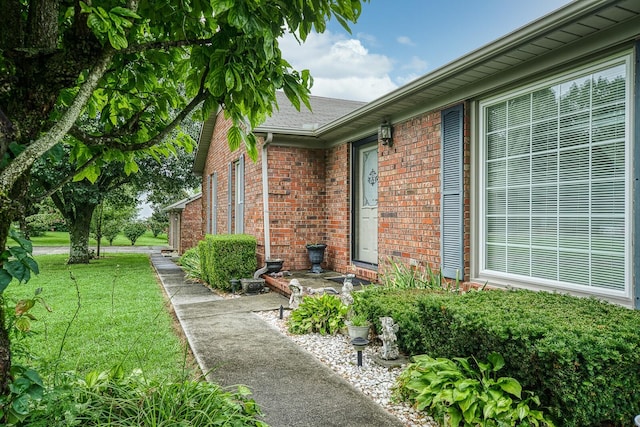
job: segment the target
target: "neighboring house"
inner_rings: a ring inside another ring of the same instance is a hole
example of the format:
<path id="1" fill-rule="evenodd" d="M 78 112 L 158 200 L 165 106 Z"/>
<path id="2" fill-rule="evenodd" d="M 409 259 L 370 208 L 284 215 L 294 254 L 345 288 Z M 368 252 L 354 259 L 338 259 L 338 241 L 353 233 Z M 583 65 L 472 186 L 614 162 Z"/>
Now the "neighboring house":
<path id="1" fill-rule="evenodd" d="M 633 250 L 640 245 L 640 157 L 636 148 L 640 146 L 640 1 L 586 0 L 573 3 L 363 106 L 336 100 L 312 99 L 317 115 L 333 103 L 334 117 L 298 113 L 281 100 L 280 110 L 255 131 L 261 138 L 260 157 L 254 164 L 241 150 L 230 154 L 226 140 L 228 124 L 219 113 L 204 124 L 194 167 L 203 177 L 203 213 L 206 233 L 250 233 L 258 239 L 260 259 L 283 257 L 287 269 L 309 268 L 305 243 L 327 242 L 326 268 L 374 279 L 390 258 L 405 264 L 441 268 L 444 274 L 471 282 L 565 292 L 602 298 L 640 309 L 640 257 Z M 391 139 L 383 139 L 380 124 L 391 123 Z"/>
<path id="2" fill-rule="evenodd" d="M 186 250 L 196 246 L 204 236 L 202 228 L 202 194 L 197 195 L 187 198 L 166 207 L 163 210 L 168 213 L 169 219 L 168 241 L 169 247 L 180 254 L 183 254 Z"/>

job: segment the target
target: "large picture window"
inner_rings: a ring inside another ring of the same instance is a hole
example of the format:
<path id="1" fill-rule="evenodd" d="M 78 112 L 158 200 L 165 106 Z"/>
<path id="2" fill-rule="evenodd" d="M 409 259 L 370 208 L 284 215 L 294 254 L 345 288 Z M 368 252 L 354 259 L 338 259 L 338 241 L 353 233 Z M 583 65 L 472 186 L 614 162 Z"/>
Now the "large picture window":
<path id="1" fill-rule="evenodd" d="M 512 280 L 523 280 L 533 284 L 624 296 L 629 295 L 630 253 L 629 231 L 630 227 L 629 140 L 630 100 L 629 57 L 624 57 L 546 84 L 515 92 L 481 104 L 481 132 L 483 140 L 481 155 L 482 174 L 481 219 L 481 274 Z"/>

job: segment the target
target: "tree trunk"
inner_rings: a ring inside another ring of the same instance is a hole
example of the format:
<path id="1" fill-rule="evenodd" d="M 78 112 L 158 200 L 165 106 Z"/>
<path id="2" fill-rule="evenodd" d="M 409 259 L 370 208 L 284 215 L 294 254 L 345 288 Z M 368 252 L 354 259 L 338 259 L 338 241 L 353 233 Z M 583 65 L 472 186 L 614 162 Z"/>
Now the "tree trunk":
<path id="1" fill-rule="evenodd" d="M 100 203 L 100 204 L 97 208 L 95 226 L 95 236 L 97 243 L 96 257 L 100 259 L 101 253 L 102 226 L 104 207 L 104 203 Z"/>
<path id="2" fill-rule="evenodd" d="M 70 243 L 70 256 L 68 264 L 88 264 L 90 259 L 89 248 L 90 229 L 92 214 L 96 207 L 95 203 L 76 206 L 74 221 L 69 221 Z"/>
<path id="3" fill-rule="evenodd" d="M 10 377 L 11 358 L 10 343 L 8 333 L 6 329 L 4 319 L 5 319 L 4 306 L 2 294 L 0 294 L 0 395 L 5 395 Z M 0 215 L 0 253 L 5 250 L 8 237 L 11 220 L 5 216 Z"/>
<path id="4" fill-rule="evenodd" d="M 28 183 L 28 175 L 23 175 L 14 185 L 9 193 L 5 195 L 0 195 L 0 255 L 6 250 L 9 237 L 9 233 L 12 221 L 25 215 L 22 201 L 26 200 L 26 194 Z M 11 352 L 9 335 L 6 329 L 4 308 L 2 294 L 0 294 L 0 396 L 6 394 L 9 382 L 11 378 L 10 370 L 11 366 Z M 2 266 L 2 258 L 0 258 L 0 269 Z"/>

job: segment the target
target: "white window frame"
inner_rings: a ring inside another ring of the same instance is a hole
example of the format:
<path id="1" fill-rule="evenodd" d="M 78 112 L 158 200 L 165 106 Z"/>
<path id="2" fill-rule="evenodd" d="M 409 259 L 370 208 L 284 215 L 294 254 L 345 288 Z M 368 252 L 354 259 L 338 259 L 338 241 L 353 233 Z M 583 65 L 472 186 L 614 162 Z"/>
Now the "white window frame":
<path id="1" fill-rule="evenodd" d="M 477 242 L 474 246 L 478 251 L 474 258 L 476 265 L 474 269 L 477 273 L 475 280 L 484 281 L 499 285 L 512 285 L 531 289 L 550 290 L 565 290 L 580 295 L 591 295 L 623 300 L 629 303 L 633 293 L 633 249 L 632 245 L 633 215 L 633 118 L 634 64 L 632 52 L 627 51 L 612 57 L 589 64 L 532 84 L 479 101 L 478 106 L 478 157 L 476 162 L 478 183 L 476 189 L 477 201 L 475 213 L 478 230 L 476 236 Z M 485 215 L 486 209 L 486 169 L 487 145 L 485 124 L 487 108 L 500 102 L 546 87 L 577 78 L 584 75 L 624 63 L 627 81 L 626 88 L 625 130 L 626 134 L 625 149 L 625 203 L 624 274 L 625 282 L 623 290 L 608 289 L 594 286 L 581 285 L 538 278 L 512 275 L 507 273 L 499 273 L 485 268 L 486 262 L 487 219 Z"/>
<path id="2" fill-rule="evenodd" d="M 235 221 L 234 226 L 234 234 L 242 234 L 245 232 L 244 227 L 244 223 L 245 217 L 244 213 L 245 195 L 245 181 L 244 158 L 242 157 L 234 163 L 234 181 L 235 179 L 234 188 L 234 217 Z"/>

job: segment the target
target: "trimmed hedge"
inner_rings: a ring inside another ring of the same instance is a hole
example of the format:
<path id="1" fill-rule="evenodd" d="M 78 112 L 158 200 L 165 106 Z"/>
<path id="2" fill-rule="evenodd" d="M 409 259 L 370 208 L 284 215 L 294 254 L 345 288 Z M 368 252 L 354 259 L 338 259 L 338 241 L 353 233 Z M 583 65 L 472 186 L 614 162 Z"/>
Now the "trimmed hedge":
<path id="1" fill-rule="evenodd" d="M 627 426 L 640 411 L 640 312 L 593 299 L 579 298 L 565 295 L 521 290 L 471 292 L 462 295 L 429 291 L 405 291 L 373 290 L 363 294 L 360 304 L 371 320 L 382 316 L 391 316 L 399 324 L 398 343 L 403 352 L 411 355 L 427 354 L 433 357 L 475 357 L 479 360 L 485 360 L 491 352 L 500 353 L 507 362 L 502 375 L 514 377 L 527 389 L 537 394 L 546 410 L 558 425 L 569 427 L 612 425 Z"/>
<path id="2" fill-rule="evenodd" d="M 200 257 L 202 277 L 204 281 L 212 287 L 228 291 L 231 290 L 230 279 L 252 278 L 257 268 L 256 248 L 257 244 L 254 236 L 241 234 L 228 234 L 224 235 L 206 235 L 204 240 L 199 242 L 198 247 Z"/>

